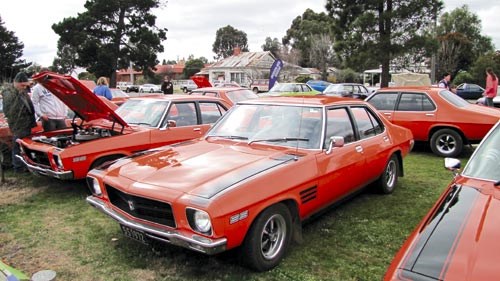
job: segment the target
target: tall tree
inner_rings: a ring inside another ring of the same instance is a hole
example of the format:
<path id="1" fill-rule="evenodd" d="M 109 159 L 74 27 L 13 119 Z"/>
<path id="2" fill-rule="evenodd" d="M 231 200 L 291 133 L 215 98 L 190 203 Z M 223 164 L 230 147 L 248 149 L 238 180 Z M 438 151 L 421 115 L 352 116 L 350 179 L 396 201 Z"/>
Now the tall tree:
<path id="1" fill-rule="evenodd" d="M 69 45 L 75 49 L 75 61 L 78 65 L 87 67 L 87 70 L 99 76 L 111 77 L 111 85 L 114 86 L 116 82 L 116 70 L 128 67 L 131 61 L 135 69 L 142 70 L 148 75 L 158 62 L 156 54 L 164 50 L 161 42 L 166 39 L 166 28 L 160 28 L 156 26 L 156 16 L 151 13 L 152 9 L 157 8 L 163 5 L 162 0 L 87 0 L 84 6 L 87 10 L 76 17 L 69 17 L 51 27 L 60 37 L 58 46 L 64 46 Z"/>
<path id="2" fill-rule="evenodd" d="M 77 67 L 74 54 L 76 53 L 75 48 L 69 45 L 64 45 L 60 43 L 62 42 L 58 42 L 58 50 L 56 56 L 53 61 L 52 66 L 52 70 L 57 72 L 60 73 L 69 73 Z"/>
<path id="3" fill-rule="evenodd" d="M 277 38 L 271 39 L 270 37 L 266 37 L 265 42 L 265 44 L 261 46 L 263 51 L 269 51 L 277 58 L 279 58 L 279 53 L 281 49 L 282 45 Z"/>
<path id="4" fill-rule="evenodd" d="M 245 32 L 238 30 L 228 24 L 227 26 L 218 29 L 216 33 L 216 38 L 214 44 L 213 42 L 212 51 L 217 55 L 213 58 L 217 60 L 222 58 L 226 58 L 233 55 L 233 51 L 235 47 L 239 47 L 241 51 L 245 52 L 249 51 L 248 46 L 247 34 Z"/>
<path id="5" fill-rule="evenodd" d="M 20 58 L 23 54 L 24 44 L 20 42 L 13 32 L 6 29 L 3 22 L 0 16 L 0 82 L 5 81 L 10 81 L 19 70 L 30 65 L 28 64 L 24 60 L 20 60 Z"/>
<path id="6" fill-rule="evenodd" d="M 322 34 L 320 35 L 315 35 L 312 37 L 312 41 L 310 50 L 309 55 L 309 59 L 312 65 L 315 65 L 321 72 L 321 76 L 323 80 L 326 80 L 328 75 L 327 71 L 329 65 L 333 65 L 336 60 L 336 56 L 330 36 L 327 34 Z"/>
<path id="7" fill-rule="evenodd" d="M 310 61 L 310 56 L 308 55 L 315 35 L 325 35 L 329 36 L 331 35 L 333 20 L 323 12 L 317 13 L 310 9 L 307 9 L 302 16 L 299 16 L 294 19 L 291 26 L 287 31 L 285 36 L 283 37 L 282 41 L 284 45 L 289 46 L 300 51 L 301 55 L 300 65 L 306 67 L 317 67 L 317 65 L 312 65 Z"/>
<path id="8" fill-rule="evenodd" d="M 327 0 L 326 8 L 330 16 L 334 17 L 337 37 L 336 49 L 342 53 L 343 59 L 347 61 L 347 65 L 359 70 L 350 59 L 355 57 L 374 61 L 382 66 L 381 86 L 388 86 L 391 60 L 412 52 L 421 50 L 432 45 L 428 40 L 433 40 L 429 35 L 429 31 L 432 27 L 434 17 L 444 8 L 441 0 L 360 0 Z M 430 49 L 423 53 L 430 53 Z"/>
<path id="9" fill-rule="evenodd" d="M 439 45 L 438 54 L 438 73 L 449 72 L 454 76 L 459 70 L 469 70 L 472 64 L 478 57 L 494 50 L 491 38 L 481 35 L 481 21 L 478 16 L 471 12 L 466 4 L 449 12 L 444 13 L 440 18 L 437 29 L 437 33 Z"/>
<path id="10" fill-rule="evenodd" d="M 188 59 L 188 61 L 186 61 L 185 66 L 183 70 L 183 76 L 188 79 L 189 78 L 200 71 L 203 68 L 206 61 L 206 58 L 201 57 L 196 59 L 192 58 Z"/>

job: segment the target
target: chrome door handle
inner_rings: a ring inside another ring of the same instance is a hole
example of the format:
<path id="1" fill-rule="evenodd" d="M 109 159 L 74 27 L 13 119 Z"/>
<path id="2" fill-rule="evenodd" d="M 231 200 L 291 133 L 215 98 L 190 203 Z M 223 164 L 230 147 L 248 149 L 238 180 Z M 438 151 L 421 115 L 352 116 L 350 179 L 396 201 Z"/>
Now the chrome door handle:
<path id="1" fill-rule="evenodd" d="M 201 128 L 194 128 L 193 131 L 201 131 Z"/>
<path id="2" fill-rule="evenodd" d="M 383 139 L 386 143 L 387 142 L 389 141 L 389 138 L 386 136 L 384 136 Z"/>
<path id="3" fill-rule="evenodd" d="M 363 153 L 363 148 L 360 146 L 356 146 L 355 148 L 358 153 Z"/>
<path id="4" fill-rule="evenodd" d="M 435 115 L 431 113 L 428 113 L 424 115 L 426 115 L 427 116 L 432 117 Z"/>

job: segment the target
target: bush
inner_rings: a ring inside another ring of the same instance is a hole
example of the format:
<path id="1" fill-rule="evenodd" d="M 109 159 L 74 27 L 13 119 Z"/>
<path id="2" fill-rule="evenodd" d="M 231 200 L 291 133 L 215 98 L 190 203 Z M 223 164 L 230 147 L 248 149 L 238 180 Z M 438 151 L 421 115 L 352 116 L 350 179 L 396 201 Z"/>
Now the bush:
<path id="1" fill-rule="evenodd" d="M 465 71 L 459 71 L 457 75 L 455 77 L 452 82 L 455 85 L 459 85 L 463 83 L 470 83 L 474 81 L 473 77 L 469 72 Z"/>

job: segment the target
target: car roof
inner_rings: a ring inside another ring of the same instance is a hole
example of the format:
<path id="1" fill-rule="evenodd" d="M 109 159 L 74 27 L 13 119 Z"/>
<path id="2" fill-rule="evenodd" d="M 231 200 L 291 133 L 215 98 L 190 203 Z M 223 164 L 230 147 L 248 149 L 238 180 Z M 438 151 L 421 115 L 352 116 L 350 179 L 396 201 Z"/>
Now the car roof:
<path id="1" fill-rule="evenodd" d="M 320 106 L 324 106 L 338 104 L 340 105 L 345 104 L 367 104 L 366 102 L 356 99 L 348 98 L 333 96 L 319 95 L 314 96 L 269 96 L 238 102 L 238 104 L 250 104 L 284 104 L 297 105 Z"/>
<path id="2" fill-rule="evenodd" d="M 193 95 L 185 95 L 181 94 L 175 95 L 167 95 L 159 94 L 157 95 L 152 95 L 137 97 L 129 98 L 132 99 L 155 99 L 159 100 L 180 101 L 195 101 L 199 100 L 204 101 L 223 101 L 223 99 L 211 96 Z"/>

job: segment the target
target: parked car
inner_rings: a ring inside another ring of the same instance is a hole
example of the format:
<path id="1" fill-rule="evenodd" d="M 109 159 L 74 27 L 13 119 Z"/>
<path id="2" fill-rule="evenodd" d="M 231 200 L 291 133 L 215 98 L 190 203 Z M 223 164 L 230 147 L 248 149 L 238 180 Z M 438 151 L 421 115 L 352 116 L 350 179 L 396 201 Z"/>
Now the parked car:
<path id="1" fill-rule="evenodd" d="M 325 88 L 323 94 L 331 96 L 337 96 L 354 98 L 363 100 L 367 98 L 371 92 L 364 85 L 356 83 L 335 83 L 337 84 L 332 84 Z"/>
<path id="2" fill-rule="evenodd" d="M 194 80 L 186 80 L 186 82 L 185 82 L 180 85 L 180 89 L 185 93 L 191 92 L 193 90 L 197 89 L 198 87 Z"/>
<path id="3" fill-rule="evenodd" d="M 166 95 L 135 98 L 131 98 L 114 111 L 97 96 L 93 94 L 78 81 L 70 76 L 66 76 L 44 72 L 33 78 L 57 96 L 82 120 L 72 123 L 72 128 L 49 132 L 43 132 L 18 140 L 21 147 L 22 160 L 26 163 L 31 172 L 65 180 L 80 179 L 84 178 L 89 170 L 107 161 L 159 146 L 170 144 L 195 138 L 202 136 L 210 127 L 230 106 L 223 100 L 211 97 L 179 95 Z"/>
<path id="4" fill-rule="evenodd" d="M 430 147 L 434 154 L 445 157 L 456 157 L 462 152 L 464 145 L 469 144 L 479 143 L 490 129 L 500 119 L 500 110 L 480 106 L 470 103 L 448 90 L 436 87 L 392 87 L 379 90 L 367 98 L 367 101 L 384 114 L 387 119 L 394 123 L 410 129 L 413 133 L 415 140 L 429 143 Z"/>
<path id="5" fill-rule="evenodd" d="M 500 274 L 500 269 L 497 265 L 500 255 L 498 240 L 500 229 L 498 222 L 497 210 L 499 203 L 497 196 L 500 183 L 500 121 L 491 130 L 474 152 L 463 171 L 459 174 L 460 160 L 448 158 L 444 160 L 446 168 L 454 171 L 456 175 L 431 209 L 412 233 L 395 256 L 385 275 L 384 280 L 495 280 Z"/>
<path id="6" fill-rule="evenodd" d="M 235 87 L 239 88 L 243 88 L 242 86 L 235 82 L 229 82 L 219 81 L 214 83 L 213 87 L 222 87 L 227 88 L 231 87 L 235 88 Z"/>
<path id="7" fill-rule="evenodd" d="M 275 83 L 273 87 L 266 93 L 260 95 L 265 96 L 278 96 L 283 95 L 281 96 L 287 95 L 285 96 L 298 95 L 314 95 L 321 94 L 320 92 L 313 89 L 308 85 L 304 83 Z"/>
<path id="8" fill-rule="evenodd" d="M 456 90 L 456 94 L 465 99 L 475 99 L 473 100 L 480 98 L 484 92 L 484 88 L 478 85 L 474 84 L 466 83 L 464 83 L 457 86 Z"/>
<path id="9" fill-rule="evenodd" d="M 161 90 L 160 86 L 152 84 L 144 84 L 139 86 L 139 92 L 142 93 L 156 93 L 161 92 Z"/>
<path id="10" fill-rule="evenodd" d="M 249 87 L 254 93 L 266 92 L 269 91 L 269 79 L 256 79 L 254 80 L 253 80 Z"/>
<path id="11" fill-rule="evenodd" d="M 497 92 L 497 96 L 493 98 L 493 101 L 494 107 L 500 108 L 500 86 L 498 86 Z M 476 101 L 476 104 L 483 105 L 485 105 L 485 99 L 483 96 Z"/>
<path id="12" fill-rule="evenodd" d="M 225 88 L 209 87 L 207 88 L 202 88 L 195 90 L 190 93 L 192 95 L 200 95 L 217 97 L 225 100 L 228 104 L 233 105 L 240 101 L 259 98 L 259 96 L 252 91 L 248 89 L 244 88 Z"/>
<path id="13" fill-rule="evenodd" d="M 127 85 L 125 91 L 127 93 L 129 93 L 134 92 L 139 93 L 139 86 L 137 85 Z"/>
<path id="14" fill-rule="evenodd" d="M 320 80 L 310 80 L 305 83 L 315 90 L 321 92 L 323 92 L 328 86 L 332 84 L 332 83 L 326 81 Z"/>
<path id="15" fill-rule="evenodd" d="M 112 94 L 112 99 L 111 101 L 117 105 L 120 105 L 130 98 L 130 96 L 122 90 L 118 88 L 111 88 L 110 90 Z"/>
<path id="16" fill-rule="evenodd" d="M 138 154 L 89 171 L 87 182 L 92 194 L 86 202 L 119 222 L 125 236 L 146 243 L 157 240 L 207 254 L 215 254 L 241 246 L 243 260 L 252 268 L 258 271 L 268 270 L 278 265 L 288 248 L 293 236 L 297 240 L 301 234 L 301 222 L 373 182 L 381 193 L 391 193 L 395 189 L 399 176 L 403 175 L 403 159 L 412 148 L 413 140 L 409 130 L 390 123 L 368 104 L 362 101 L 328 97 L 275 97 L 248 100 L 240 102 L 224 115 L 203 138 Z"/>

